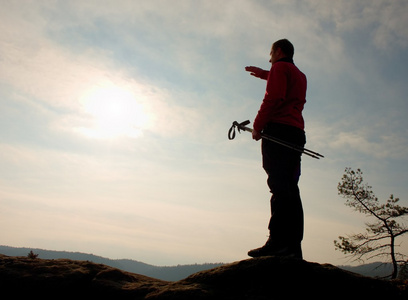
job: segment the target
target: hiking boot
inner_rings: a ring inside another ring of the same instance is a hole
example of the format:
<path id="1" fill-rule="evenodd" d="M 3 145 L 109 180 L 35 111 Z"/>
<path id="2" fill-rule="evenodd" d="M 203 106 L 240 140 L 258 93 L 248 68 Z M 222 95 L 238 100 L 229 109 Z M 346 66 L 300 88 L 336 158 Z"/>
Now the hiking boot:
<path id="1" fill-rule="evenodd" d="M 289 257 L 294 258 L 302 259 L 302 253 L 301 246 L 300 244 L 292 246 L 284 246 L 274 245 L 268 238 L 268 240 L 264 246 L 262 247 L 251 250 L 248 252 L 248 256 L 254 257 L 271 256 Z"/>
<path id="2" fill-rule="evenodd" d="M 269 242 L 269 239 L 264 246 L 251 250 L 248 252 L 248 256 L 254 257 L 271 256 L 272 256 L 274 251 L 272 246 Z"/>

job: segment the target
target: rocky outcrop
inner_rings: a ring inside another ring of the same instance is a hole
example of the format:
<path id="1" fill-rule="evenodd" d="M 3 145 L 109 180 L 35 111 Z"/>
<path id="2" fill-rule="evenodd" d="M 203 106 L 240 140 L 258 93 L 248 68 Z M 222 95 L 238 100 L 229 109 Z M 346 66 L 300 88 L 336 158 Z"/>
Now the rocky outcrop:
<path id="1" fill-rule="evenodd" d="M 37 259 L 32 259 L 24 257 L 11 257 L 0 255 L 0 285 L 3 295 L 9 294 L 15 297 L 67 298 L 84 299 L 89 297 L 107 299 L 210 299 L 272 299 L 283 296 L 289 299 L 297 297 L 310 297 L 321 299 L 326 299 L 335 297 L 360 297 L 378 299 L 384 297 L 390 299 L 407 299 L 407 286 L 405 282 L 391 281 L 385 281 L 355 274 L 327 264 L 322 265 L 315 263 L 293 259 L 274 257 L 268 257 L 244 260 L 194 274 L 182 280 L 174 282 L 169 282 L 123 271 L 104 265 L 83 261 L 76 261 L 64 259 L 51 260 Z"/>

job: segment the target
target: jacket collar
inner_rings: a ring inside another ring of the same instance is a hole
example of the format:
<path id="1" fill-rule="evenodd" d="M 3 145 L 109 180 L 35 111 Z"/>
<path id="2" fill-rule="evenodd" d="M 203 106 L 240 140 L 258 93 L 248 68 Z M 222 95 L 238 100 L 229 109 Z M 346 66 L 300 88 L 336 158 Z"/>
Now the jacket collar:
<path id="1" fill-rule="evenodd" d="M 282 58 L 278 60 L 276 61 L 278 62 L 282 62 L 280 61 L 285 62 L 286 62 L 294 64 L 294 63 L 293 59 L 288 57 L 283 57 L 285 58 Z"/>

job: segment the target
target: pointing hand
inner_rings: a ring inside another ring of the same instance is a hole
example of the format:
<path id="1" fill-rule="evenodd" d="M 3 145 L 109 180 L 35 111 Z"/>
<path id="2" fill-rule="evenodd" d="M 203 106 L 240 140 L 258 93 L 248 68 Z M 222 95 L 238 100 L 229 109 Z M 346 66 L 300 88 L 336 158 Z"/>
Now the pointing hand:
<path id="1" fill-rule="evenodd" d="M 245 70 L 249 72 L 251 72 L 250 75 L 260 78 L 261 78 L 262 74 L 264 71 L 263 69 L 253 66 L 249 66 L 245 67 Z"/>

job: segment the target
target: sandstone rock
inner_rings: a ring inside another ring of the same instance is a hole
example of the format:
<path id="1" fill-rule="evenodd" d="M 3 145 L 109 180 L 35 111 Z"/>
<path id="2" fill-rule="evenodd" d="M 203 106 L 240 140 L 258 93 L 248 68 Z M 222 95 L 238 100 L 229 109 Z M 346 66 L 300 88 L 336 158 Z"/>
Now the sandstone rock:
<path id="1" fill-rule="evenodd" d="M 313 299 L 329 299 L 335 297 L 344 297 L 382 299 L 407 299 L 407 283 L 394 281 L 386 281 L 358 275 L 327 264 L 322 265 L 300 260 L 275 257 L 267 257 L 244 260 L 194 274 L 182 280 L 175 282 L 169 282 L 123 271 L 103 265 L 84 261 L 76 261 L 64 259 L 51 260 L 37 259 L 32 259 L 24 257 L 10 257 L 0 254 L 0 286 L 4 295 L 9 294 L 15 297 L 68 298 L 84 299 L 88 297 L 106 299 L 203 299 L 250 299 L 257 300 L 284 297 L 291 299 L 298 297 L 313 297 Z"/>

